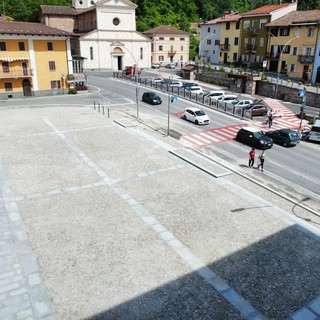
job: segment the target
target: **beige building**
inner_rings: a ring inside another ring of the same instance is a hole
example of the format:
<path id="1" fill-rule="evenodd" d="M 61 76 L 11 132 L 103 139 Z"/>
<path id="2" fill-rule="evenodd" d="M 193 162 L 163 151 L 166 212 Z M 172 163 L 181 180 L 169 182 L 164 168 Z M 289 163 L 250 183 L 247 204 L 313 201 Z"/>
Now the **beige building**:
<path id="1" fill-rule="evenodd" d="M 165 25 L 161 25 L 161 26 L 148 30 L 142 33 L 147 37 L 150 38 L 152 42 L 151 49 L 151 63 L 161 62 L 163 64 L 170 63 L 174 63 L 180 65 L 187 63 L 189 59 L 189 35 L 187 32 Z"/>

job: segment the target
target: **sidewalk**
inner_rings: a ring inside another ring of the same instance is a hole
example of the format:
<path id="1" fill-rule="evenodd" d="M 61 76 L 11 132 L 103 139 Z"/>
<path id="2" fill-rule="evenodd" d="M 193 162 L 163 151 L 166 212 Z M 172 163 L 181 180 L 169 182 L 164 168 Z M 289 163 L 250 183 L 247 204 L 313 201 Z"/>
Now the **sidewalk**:
<path id="1" fill-rule="evenodd" d="M 222 319 L 289 319 L 320 319 L 320 255 L 320 230 L 292 214 L 292 204 L 228 170 L 223 164 L 202 156 L 172 139 L 162 136 L 132 119 L 116 113 L 109 119 L 94 112 L 91 108 L 62 106 L 58 108 L 25 108 L 0 110 L 0 147 L 2 151 L 0 167 L 0 189 L 2 198 L 1 219 L 0 319 Z M 296 207 L 293 214 L 299 215 L 302 208 Z"/>

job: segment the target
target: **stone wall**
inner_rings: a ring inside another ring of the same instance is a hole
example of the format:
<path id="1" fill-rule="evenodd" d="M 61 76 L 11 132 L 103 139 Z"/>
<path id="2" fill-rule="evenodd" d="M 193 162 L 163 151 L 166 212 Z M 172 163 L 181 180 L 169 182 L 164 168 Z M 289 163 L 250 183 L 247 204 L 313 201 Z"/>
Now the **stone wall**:
<path id="1" fill-rule="evenodd" d="M 237 93 L 244 92 L 241 88 L 241 83 L 239 79 L 228 78 L 229 73 L 224 71 L 211 69 L 203 68 L 200 73 L 196 72 L 195 74 L 197 80 L 214 84 L 221 86 L 224 86 Z M 256 94 L 262 96 L 274 98 L 276 89 L 276 84 L 261 80 L 261 77 L 251 77 L 249 74 L 247 78 L 244 82 L 244 88 L 245 93 L 250 94 Z M 296 87 L 284 86 L 278 83 L 277 96 L 278 99 L 298 104 L 302 103 L 302 99 L 299 95 L 299 91 L 303 89 L 303 85 Z M 313 107 L 320 108 L 320 96 L 314 88 L 310 88 L 306 87 L 307 91 L 306 99 L 307 105 Z"/>
<path id="2" fill-rule="evenodd" d="M 302 103 L 302 99 L 299 95 L 299 91 L 303 89 L 302 85 L 301 88 L 294 88 L 286 86 L 278 85 L 277 96 L 278 99 L 298 104 Z M 258 81 L 256 88 L 256 94 L 258 95 L 275 98 L 276 84 L 263 81 Z M 306 101 L 308 106 L 320 108 L 320 95 L 317 93 L 308 91 L 308 86 L 307 88 Z"/>

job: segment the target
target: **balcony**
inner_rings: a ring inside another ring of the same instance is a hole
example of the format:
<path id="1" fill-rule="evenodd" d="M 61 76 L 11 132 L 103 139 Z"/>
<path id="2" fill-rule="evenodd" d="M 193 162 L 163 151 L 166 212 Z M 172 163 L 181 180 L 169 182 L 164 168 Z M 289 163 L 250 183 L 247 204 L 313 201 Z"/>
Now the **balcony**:
<path id="1" fill-rule="evenodd" d="M 13 68 L 9 68 L 9 70 L 8 71 L 4 71 L 3 67 L 2 70 L 0 67 L 0 78 L 8 78 L 6 79 L 13 78 L 19 78 L 32 77 L 33 75 L 33 70 L 31 69 L 23 68 L 19 67 L 15 67 Z"/>
<path id="2" fill-rule="evenodd" d="M 176 51 L 172 49 L 171 48 L 168 52 L 168 57 L 173 56 L 176 54 Z"/>
<path id="3" fill-rule="evenodd" d="M 280 54 L 278 53 L 271 52 L 267 52 L 266 54 L 266 58 L 269 59 L 278 60 L 280 56 Z"/>
<path id="4" fill-rule="evenodd" d="M 229 51 L 230 49 L 230 44 L 220 44 L 219 47 L 220 47 L 220 51 Z"/>
<path id="5" fill-rule="evenodd" d="M 302 63 L 303 64 L 312 64 L 314 60 L 314 56 L 306 55 L 299 55 L 298 58 L 298 62 Z"/>
<path id="6" fill-rule="evenodd" d="M 255 53 L 256 53 L 257 49 L 257 46 L 252 44 L 246 44 L 245 46 L 246 52 Z"/>
<path id="7" fill-rule="evenodd" d="M 248 27 L 246 31 L 247 34 L 252 37 L 256 37 L 258 34 L 258 29 L 254 27 Z"/>

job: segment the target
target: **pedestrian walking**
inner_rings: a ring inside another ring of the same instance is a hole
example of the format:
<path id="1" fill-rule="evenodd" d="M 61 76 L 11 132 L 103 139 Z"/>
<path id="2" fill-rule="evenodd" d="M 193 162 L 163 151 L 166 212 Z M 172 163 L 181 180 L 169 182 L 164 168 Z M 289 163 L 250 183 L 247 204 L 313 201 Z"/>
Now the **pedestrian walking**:
<path id="1" fill-rule="evenodd" d="M 249 153 L 249 165 L 248 163 L 249 168 L 252 168 L 254 164 L 255 158 L 255 150 L 253 147 L 252 149 Z"/>
<path id="2" fill-rule="evenodd" d="M 273 123 L 273 116 L 272 111 L 274 110 L 270 109 L 269 108 L 268 115 L 268 124 L 270 129 Z"/>
<path id="3" fill-rule="evenodd" d="M 260 163 L 257 167 L 259 170 L 261 166 L 261 170 L 263 173 L 264 166 L 264 162 L 266 157 L 266 153 L 264 149 L 261 154 L 260 154 L 258 158 L 259 158 L 260 162 Z"/>

